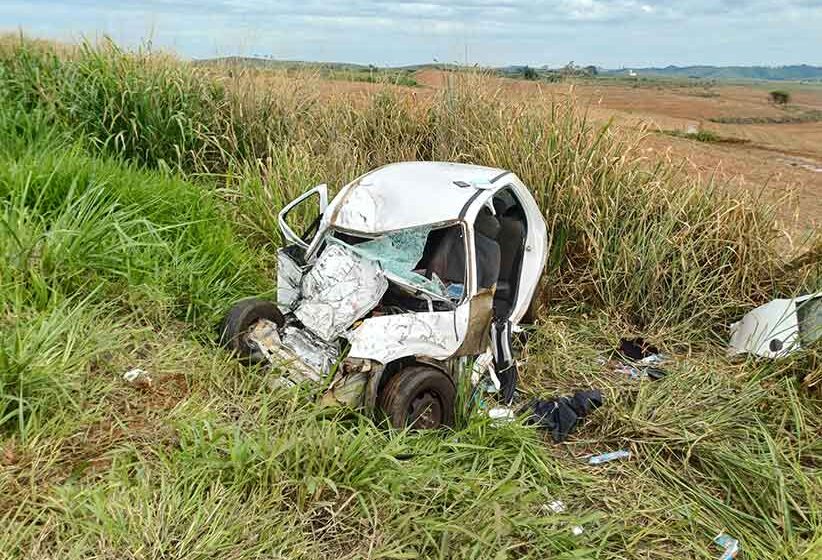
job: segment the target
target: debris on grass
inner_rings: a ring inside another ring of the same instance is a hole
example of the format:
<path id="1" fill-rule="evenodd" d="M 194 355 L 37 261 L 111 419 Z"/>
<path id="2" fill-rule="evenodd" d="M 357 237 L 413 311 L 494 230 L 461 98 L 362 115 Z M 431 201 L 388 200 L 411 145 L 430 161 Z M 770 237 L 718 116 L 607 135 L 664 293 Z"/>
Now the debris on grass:
<path id="1" fill-rule="evenodd" d="M 719 560 L 730 560 L 737 557 L 740 550 L 739 541 L 724 533 L 721 533 L 715 537 L 713 542 L 720 547 L 724 549 L 722 554 L 719 558 Z"/>
<path id="2" fill-rule="evenodd" d="M 500 424 L 512 422 L 515 418 L 515 414 L 513 410 L 509 407 L 503 406 L 495 407 L 488 410 L 488 417 L 492 419 L 496 423 L 500 423 Z"/>
<path id="3" fill-rule="evenodd" d="M 601 364 L 609 367 L 615 372 L 627 375 L 632 380 L 646 379 L 657 380 L 667 375 L 667 371 L 656 366 L 671 360 L 669 356 L 660 352 L 656 347 L 646 342 L 642 338 L 630 339 L 622 338 L 618 347 L 612 351 L 610 360 L 602 359 Z"/>
<path id="4" fill-rule="evenodd" d="M 630 360 L 639 361 L 650 357 L 659 355 L 659 350 L 654 346 L 641 338 L 630 339 L 622 338 L 618 347 L 614 352 L 621 356 Z"/>
<path id="5" fill-rule="evenodd" d="M 130 384 L 142 388 L 150 388 L 153 383 L 153 379 L 147 371 L 139 368 L 131 368 L 123 374 L 123 379 Z"/>
<path id="6" fill-rule="evenodd" d="M 547 504 L 543 505 L 543 509 L 548 510 L 553 513 L 558 514 L 564 513 L 566 511 L 566 507 L 563 501 L 559 500 L 555 500 Z M 584 527 L 577 525 L 575 525 L 570 528 L 572 534 L 576 536 L 581 535 L 584 531 Z"/>
<path id="7" fill-rule="evenodd" d="M 558 443 L 564 441 L 575 428 L 581 418 L 585 417 L 593 410 L 600 407 L 604 400 L 601 391 L 595 389 L 587 391 L 580 391 L 571 396 L 562 397 L 551 399 L 533 401 L 527 406 L 533 411 L 527 422 L 545 429 L 551 431 L 553 440 Z"/>
<path id="8" fill-rule="evenodd" d="M 590 465 L 597 465 L 621 459 L 627 459 L 631 457 L 631 452 L 626 450 L 617 450 L 619 451 L 610 452 L 589 457 L 587 463 Z"/>

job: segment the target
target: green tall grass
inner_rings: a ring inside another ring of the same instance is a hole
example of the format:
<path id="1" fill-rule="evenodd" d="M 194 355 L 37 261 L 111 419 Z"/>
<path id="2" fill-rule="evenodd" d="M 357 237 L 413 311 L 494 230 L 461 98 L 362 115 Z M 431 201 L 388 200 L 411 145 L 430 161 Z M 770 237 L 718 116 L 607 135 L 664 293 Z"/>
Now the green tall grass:
<path id="1" fill-rule="evenodd" d="M 12 37 L 0 41 L 0 558 L 703 558 L 719 556 L 710 539 L 722 530 L 740 540 L 745 558 L 816 559 L 822 546 L 822 414 L 818 391 L 822 370 L 818 347 L 779 362 L 727 362 L 721 345 L 726 323 L 764 298 L 819 286 L 819 261 L 812 252 L 791 262 L 777 250 L 771 207 L 759 200 L 727 195 L 721 185 L 698 184 L 675 168 L 651 163 L 624 132 L 592 122 L 574 102 L 508 100 L 480 75 L 455 77 L 444 92 L 411 98 L 387 86 L 370 95 L 328 97 L 319 78 L 275 71 L 225 75 L 148 52 L 124 53 L 113 45 L 62 47 Z M 276 387 L 277 370 L 243 369 L 211 342 L 211 328 L 232 299 L 273 291 L 273 247 L 280 242 L 274 216 L 284 203 L 315 183 L 328 182 L 335 188 L 378 164 L 407 159 L 448 159 L 511 168 L 532 187 L 551 231 L 551 260 L 542 295 L 544 306 L 523 353 L 523 388 L 531 395 L 564 394 L 588 385 L 602 388 L 608 400 L 565 445 L 552 445 L 527 425 L 494 425 L 479 413 L 465 414 L 459 430 L 436 434 L 389 433 L 354 412 L 319 409 L 311 401 L 311 387 L 288 392 Z M 650 337 L 677 357 L 662 382 L 628 381 L 597 361 L 626 334 Z M 585 465 L 585 455 L 621 448 L 632 450 L 632 460 L 595 468 Z M 151 372 L 152 387 L 131 387 L 120 376 L 134 366 Z M 558 498 L 569 506 L 565 514 L 554 514 L 543 506 Z"/>

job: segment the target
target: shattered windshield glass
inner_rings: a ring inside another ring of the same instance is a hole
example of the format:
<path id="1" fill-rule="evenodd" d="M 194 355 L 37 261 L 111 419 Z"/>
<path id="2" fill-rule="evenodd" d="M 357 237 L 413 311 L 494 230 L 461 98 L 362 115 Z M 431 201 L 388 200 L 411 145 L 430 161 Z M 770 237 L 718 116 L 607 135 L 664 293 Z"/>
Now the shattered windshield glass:
<path id="1" fill-rule="evenodd" d="M 393 277 L 409 285 L 445 297 L 446 289 L 442 281 L 435 276 L 430 279 L 414 271 L 415 266 L 422 259 L 428 236 L 432 229 L 429 225 L 394 232 L 383 235 L 375 239 L 353 245 L 349 245 L 338 239 L 332 238 L 333 242 L 343 244 L 362 256 L 378 263 L 389 277 Z"/>

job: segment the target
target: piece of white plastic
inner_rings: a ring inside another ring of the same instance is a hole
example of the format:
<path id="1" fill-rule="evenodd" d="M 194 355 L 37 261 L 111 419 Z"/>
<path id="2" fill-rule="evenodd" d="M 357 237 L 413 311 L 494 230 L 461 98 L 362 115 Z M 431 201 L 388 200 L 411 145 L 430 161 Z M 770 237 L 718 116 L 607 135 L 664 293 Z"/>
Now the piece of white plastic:
<path id="1" fill-rule="evenodd" d="M 620 459 L 626 459 L 631 457 L 631 452 L 626 450 L 617 450 L 619 451 L 610 452 L 594 456 L 589 457 L 587 461 L 589 465 L 597 465 Z"/>
<path id="2" fill-rule="evenodd" d="M 509 407 L 495 407 L 488 410 L 488 416 L 496 423 L 509 423 L 515 420 L 515 416 L 514 411 Z"/>
<path id="3" fill-rule="evenodd" d="M 822 334 L 822 321 L 819 317 L 818 300 L 822 298 L 822 292 L 789 299 L 776 299 L 749 312 L 742 319 L 731 326 L 728 352 L 729 356 L 747 353 L 766 358 L 779 358 L 801 348 L 803 343 L 818 339 Z M 797 312 L 804 309 L 814 310 L 801 322 Z"/>
<path id="4" fill-rule="evenodd" d="M 130 384 L 150 386 L 153 381 L 149 373 L 143 369 L 137 368 L 133 368 L 123 373 L 123 379 Z"/>
<path id="5" fill-rule="evenodd" d="M 714 543 L 724 549 L 718 560 L 731 560 L 737 557 L 740 550 L 739 542 L 735 539 L 725 533 L 721 533 L 714 538 Z"/>
<path id="6" fill-rule="evenodd" d="M 560 514 L 566 512 L 566 507 L 564 503 L 560 500 L 556 500 L 544 505 L 543 508 L 548 510 L 556 514 Z M 581 535 L 584 531 L 583 527 L 578 525 L 570 526 L 570 530 L 573 535 L 577 536 Z"/>

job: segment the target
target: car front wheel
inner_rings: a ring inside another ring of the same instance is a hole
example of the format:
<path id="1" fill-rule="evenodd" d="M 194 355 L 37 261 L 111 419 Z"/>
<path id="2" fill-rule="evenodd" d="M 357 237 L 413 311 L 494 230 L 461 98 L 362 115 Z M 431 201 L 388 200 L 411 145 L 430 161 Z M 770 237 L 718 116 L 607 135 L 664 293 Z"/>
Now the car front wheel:
<path id="1" fill-rule="evenodd" d="M 273 322 L 280 328 L 284 323 L 283 315 L 273 303 L 257 298 L 248 298 L 239 301 L 232 306 L 221 323 L 219 329 L 219 343 L 239 356 L 240 360 L 250 364 L 262 361 L 263 356 L 248 339 L 248 334 L 257 322 L 264 319 Z"/>
<path id="2" fill-rule="evenodd" d="M 444 426 L 452 426 L 454 422 L 454 406 L 456 390 L 450 378 L 441 371 L 433 367 L 424 365 L 416 365 L 403 368 L 391 378 L 380 392 L 378 406 L 388 418 L 392 426 L 398 429 L 409 427 L 413 429 L 434 429 Z"/>

